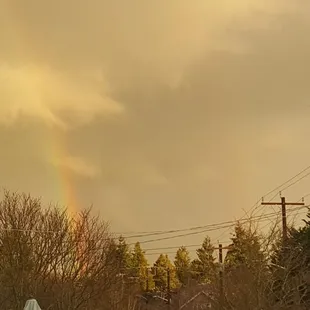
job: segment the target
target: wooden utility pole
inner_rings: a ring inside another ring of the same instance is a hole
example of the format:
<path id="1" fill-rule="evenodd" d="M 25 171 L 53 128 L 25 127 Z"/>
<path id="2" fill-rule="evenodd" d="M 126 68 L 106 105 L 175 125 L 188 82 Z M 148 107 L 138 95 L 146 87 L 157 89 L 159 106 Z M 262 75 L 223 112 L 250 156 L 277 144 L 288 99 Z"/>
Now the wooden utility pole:
<path id="1" fill-rule="evenodd" d="M 171 301 L 171 283 L 170 272 L 170 268 L 168 268 L 167 271 L 167 296 L 168 304 L 170 307 Z"/>
<path id="2" fill-rule="evenodd" d="M 232 245 L 224 247 L 223 248 L 222 244 L 219 244 L 218 247 L 214 247 L 213 249 L 215 250 L 219 250 L 219 262 L 220 266 L 219 275 L 220 296 L 220 309 L 223 309 L 224 305 L 224 284 L 223 273 L 224 275 L 223 266 L 223 249 L 228 250 L 232 249 Z"/>
<path id="3" fill-rule="evenodd" d="M 223 298 L 224 294 L 223 285 L 223 269 L 222 271 L 223 265 L 223 249 L 222 244 L 219 244 L 218 248 L 219 250 L 219 257 L 220 269 L 219 273 L 220 289 L 220 305 L 222 308 L 223 304 Z"/>
<path id="4" fill-rule="evenodd" d="M 287 221 L 286 210 L 286 206 L 292 206 L 296 205 L 297 206 L 303 206 L 305 205 L 304 202 L 286 202 L 286 201 L 285 197 L 281 197 L 281 202 L 263 202 L 260 204 L 265 205 L 281 205 L 282 209 L 282 225 L 283 237 L 283 241 L 286 241 L 288 237 L 287 230 Z"/>
<path id="5" fill-rule="evenodd" d="M 146 270 L 146 292 L 149 292 L 149 271 L 147 267 Z"/>

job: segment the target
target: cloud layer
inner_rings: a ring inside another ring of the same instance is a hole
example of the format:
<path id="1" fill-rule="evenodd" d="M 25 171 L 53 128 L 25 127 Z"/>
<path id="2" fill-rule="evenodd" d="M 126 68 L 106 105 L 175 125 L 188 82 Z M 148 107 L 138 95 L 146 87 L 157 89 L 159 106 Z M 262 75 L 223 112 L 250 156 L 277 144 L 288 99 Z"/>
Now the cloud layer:
<path id="1" fill-rule="evenodd" d="M 260 28 L 269 24 L 268 13 L 272 16 L 282 14 L 295 6 L 288 1 L 269 0 L 269 1 L 247 0 L 217 2 L 194 0 L 190 6 L 187 0 L 146 2 L 141 0 L 129 1 L 95 1 L 89 2 L 55 1 L 48 3 L 36 0 L 25 1 L 15 0 L 1 0 L 1 27 L 0 34 L 3 39 L 0 44 L 1 120 L 6 121 L 14 119 L 21 114 L 28 114 L 64 126 L 64 120 L 59 117 L 59 112 L 74 113 L 72 118 L 79 122 L 85 122 L 99 113 L 121 112 L 122 105 L 109 98 L 107 82 L 109 80 L 114 90 L 136 87 L 149 87 L 155 83 L 164 83 L 173 87 L 180 84 L 188 67 L 197 61 L 208 52 L 219 49 L 241 51 L 245 48 L 244 44 L 229 27 Z M 260 13 L 263 17 L 263 21 L 255 16 Z"/>
<path id="2" fill-rule="evenodd" d="M 7 145 L 3 155 L 11 166 L 2 164 L 3 180 L 13 186 L 32 188 L 35 192 L 41 190 L 54 199 L 50 183 L 53 166 L 46 167 L 46 156 L 53 156 L 41 146 L 50 142 L 46 137 L 51 133 L 38 120 L 58 127 L 75 129 L 60 133 L 66 138 L 66 153 L 54 163 L 72 171 L 72 182 L 81 201 L 87 203 L 91 201 L 104 211 L 106 217 L 115 221 L 118 229 L 162 229 L 171 227 L 171 218 L 178 217 L 180 226 L 198 225 L 207 222 L 229 220 L 264 192 L 285 180 L 307 165 L 310 150 L 305 142 L 309 133 L 308 104 L 310 96 L 309 84 L 310 72 L 310 4 L 303 0 L 265 0 L 207 1 L 203 0 L 113 1 L 94 0 L 87 2 L 66 0 L 44 1 L 0 0 L 0 97 L 0 123 L 10 123 L 11 127 L 0 127 L 0 135 Z M 20 148 L 24 157 L 19 160 Z"/>
<path id="3" fill-rule="evenodd" d="M 25 65 L 18 67 L 10 66 L 4 63 L 0 68 L 0 96 L 1 100 L 0 109 L 0 121 L 7 122 L 13 122 L 23 115 L 35 117 L 39 117 L 50 124 L 54 124 L 63 127 L 69 125 L 59 116 L 63 113 L 71 115 L 70 119 L 77 123 L 84 123 L 90 121 L 94 116 L 102 113 L 111 114 L 122 112 L 122 106 L 103 94 L 104 81 L 93 74 L 75 75 L 62 74 L 48 67 L 42 67 L 35 65 Z"/>

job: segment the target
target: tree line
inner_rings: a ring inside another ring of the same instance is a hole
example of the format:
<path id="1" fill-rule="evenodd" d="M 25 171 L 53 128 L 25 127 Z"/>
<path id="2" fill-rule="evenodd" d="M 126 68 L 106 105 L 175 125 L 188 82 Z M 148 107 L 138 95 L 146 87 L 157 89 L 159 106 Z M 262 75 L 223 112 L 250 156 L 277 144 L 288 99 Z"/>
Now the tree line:
<path id="1" fill-rule="evenodd" d="M 58 310 L 98 309 L 120 310 L 125 309 L 138 310 L 145 309 L 147 303 L 151 310 L 153 296 L 166 300 L 167 293 L 171 293 L 173 301 L 184 296 L 184 301 L 200 291 L 209 292 L 212 296 L 213 309 L 266 309 L 308 309 L 310 305 L 310 213 L 308 213 L 303 226 L 298 228 L 290 227 L 288 239 L 283 241 L 279 230 L 275 225 L 268 234 L 262 235 L 253 223 L 244 224 L 236 223 L 231 239 L 231 243 L 222 266 L 218 263 L 214 246 L 207 235 L 196 252 L 196 258 L 191 259 L 187 247 L 183 246 L 176 251 L 173 261 L 163 252 L 153 264 L 149 264 L 139 241 L 131 248 L 123 237 L 118 238 L 110 232 L 109 225 L 98 216 L 94 216 L 89 209 L 83 210 L 76 216 L 72 217 L 63 209 L 56 206 L 44 206 L 40 200 L 29 195 L 4 191 L 0 204 L 0 309 L 21 309 L 30 295 L 38 299 L 43 309 Z M 169 309 L 180 309 L 173 302 Z"/>
<path id="2" fill-rule="evenodd" d="M 127 244 L 123 237 L 119 237 L 117 244 L 117 251 L 120 270 L 122 270 L 123 274 L 133 279 L 134 277 L 140 284 L 141 290 L 154 291 L 163 291 L 167 288 L 168 272 L 170 279 L 170 287 L 175 288 L 186 285 L 190 281 L 194 279 L 201 283 L 207 283 L 215 279 L 220 266 L 216 261 L 215 249 L 209 237 L 205 238 L 200 248 L 196 250 L 197 255 L 197 259 L 191 260 L 189 252 L 185 246 L 182 246 L 176 251 L 175 258 L 172 262 L 166 254 L 162 253 L 152 265 L 149 264 L 139 242 L 136 242 L 132 250 Z"/>

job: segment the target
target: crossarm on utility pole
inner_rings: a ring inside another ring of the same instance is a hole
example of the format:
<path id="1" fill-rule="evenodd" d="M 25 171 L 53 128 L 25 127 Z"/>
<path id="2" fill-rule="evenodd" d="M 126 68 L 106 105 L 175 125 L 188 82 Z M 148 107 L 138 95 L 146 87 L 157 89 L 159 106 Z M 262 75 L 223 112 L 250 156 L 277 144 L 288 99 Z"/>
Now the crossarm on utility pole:
<path id="1" fill-rule="evenodd" d="M 260 204 L 265 205 L 282 205 L 282 202 L 278 203 L 280 202 L 263 202 Z M 286 202 L 286 205 L 297 205 L 304 206 L 304 203 L 294 202 Z"/>
<path id="2" fill-rule="evenodd" d="M 305 205 L 304 202 L 286 202 L 285 197 L 281 197 L 281 202 L 263 202 L 260 204 L 265 205 L 281 205 L 282 207 L 282 223 L 283 237 L 283 241 L 287 240 L 287 221 L 286 210 L 286 206 L 303 206 Z"/>

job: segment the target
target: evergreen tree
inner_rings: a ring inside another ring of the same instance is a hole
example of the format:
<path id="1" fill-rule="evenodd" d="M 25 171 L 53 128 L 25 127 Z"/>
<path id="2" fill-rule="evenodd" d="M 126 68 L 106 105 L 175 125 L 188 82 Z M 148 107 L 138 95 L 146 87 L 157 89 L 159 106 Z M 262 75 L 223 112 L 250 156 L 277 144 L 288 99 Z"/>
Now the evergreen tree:
<path id="1" fill-rule="evenodd" d="M 155 287 L 156 290 L 161 291 L 165 291 L 167 290 L 168 270 L 169 268 L 170 272 L 170 282 L 171 288 L 175 288 L 177 285 L 177 280 L 174 267 L 169 259 L 167 255 L 160 254 L 160 255 L 156 261 L 153 266 L 153 276 Z"/>
<path id="2" fill-rule="evenodd" d="M 250 228 L 252 226 L 241 226 L 239 222 L 235 227 L 234 233 L 231 239 L 232 243 L 226 255 L 224 267 L 225 293 L 227 300 L 237 309 L 270 309 L 266 296 L 269 289 L 269 282 L 270 276 L 268 272 L 267 264 L 264 253 L 261 249 L 260 238 L 256 231 Z"/>
<path id="3" fill-rule="evenodd" d="M 289 237 L 284 244 L 282 239 L 278 240 L 274 247 L 274 252 L 271 260 L 272 264 L 271 268 L 273 277 L 273 283 L 272 288 L 273 296 L 277 296 L 276 301 L 287 302 L 291 302 L 292 295 L 299 296 L 300 301 L 309 307 L 310 305 L 310 227 L 310 212 L 308 212 L 306 221 L 304 219 L 305 226 L 298 229 L 291 228 L 289 231 Z"/>
<path id="4" fill-rule="evenodd" d="M 217 265 L 215 261 L 214 252 L 214 248 L 209 237 L 206 237 L 203 242 L 201 248 L 197 249 L 196 253 L 198 258 L 193 261 L 191 266 L 193 278 L 203 283 L 207 283 L 211 281 L 215 278 L 216 274 Z"/>
<path id="5" fill-rule="evenodd" d="M 131 260 L 130 250 L 128 245 L 124 237 L 120 236 L 118 240 L 118 244 L 116 246 L 116 258 L 119 270 L 122 273 L 128 273 L 132 265 Z"/>
<path id="6" fill-rule="evenodd" d="M 190 273 L 191 261 L 188 250 L 187 251 L 186 247 L 182 246 L 178 250 L 176 254 L 174 263 L 178 280 L 181 284 L 185 285 L 187 284 L 190 277 Z"/>
<path id="7" fill-rule="evenodd" d="M 146 290 L 146 289 L 150 290 L 154 289 L 154 283 L 152 275 L 152 273 L 148 271 L 148 263 L 144 252 L 141 247 L 139 242 L 137 242 L 134 247 L 131 257 L 131 265 L 133 273 L 133 276 L 138 278 L 139 280 L 140 286 L 142 290 Z"/>
<path id="8" fill-rule="evenodd" d="M 233 237 L 230 239 L 232 240 L 231 249 L 227 253 L 225 260 L 225 265 L 226 269 L 236 268 L 240 266 L 245 266 L 251 269 L 256 269 L 264 260 L 264 255 L 261 249 L 260 241 L 259 236 L 248 227 L 243 227 L 239 222 L 235 227 L 235 231 Z"/>
<path id="9" fill-rule="evenodd" d="M 307 257 L 307 263 L 310 267 L 310 209 L 308 209 L 307 218 L 306 220 L 303 220 L 305 224 L 304 227 L 299 228 L 298 230 L 294 229 L 291 229 L 290 232 L 291 239 L 294 240 L 294 244 L 297 245 L 297 243 L 301 249 L 302 247 L 302 251 Z"/>

